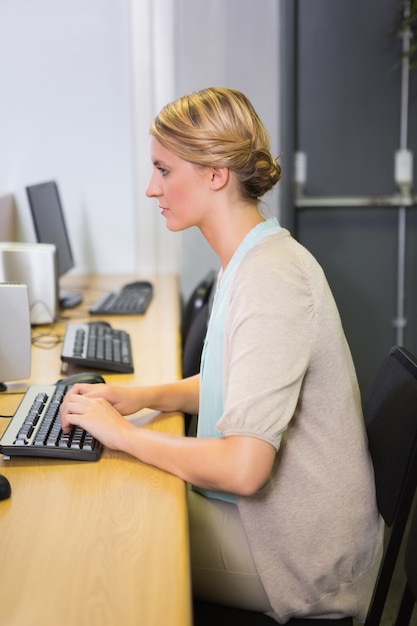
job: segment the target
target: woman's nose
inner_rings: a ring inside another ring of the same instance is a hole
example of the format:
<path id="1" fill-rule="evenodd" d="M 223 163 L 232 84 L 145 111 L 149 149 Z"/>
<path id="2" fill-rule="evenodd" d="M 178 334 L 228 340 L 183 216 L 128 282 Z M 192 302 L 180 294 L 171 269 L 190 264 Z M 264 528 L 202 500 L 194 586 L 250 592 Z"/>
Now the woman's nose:
<path id="1" fill-rule="evenodd" d="M 156 197 L 160 195 L 160 191 L 154 180 L 154 176 L 153 173 L 148 183 L 145 193 L 147 197 Z"/>

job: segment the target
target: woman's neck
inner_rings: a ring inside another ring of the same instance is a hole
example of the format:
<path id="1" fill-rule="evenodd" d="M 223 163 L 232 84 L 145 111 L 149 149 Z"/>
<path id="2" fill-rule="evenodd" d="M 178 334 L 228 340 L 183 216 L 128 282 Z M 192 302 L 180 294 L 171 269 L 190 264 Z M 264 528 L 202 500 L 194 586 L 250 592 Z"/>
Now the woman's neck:
<path id="1" fill-rule="evenodd" d="M 253 204 L 246 204 L 245 206 L 237 207 L 217 215 L 217 219 L 201 228 L 202 233 L 220 260 L 223 271 L 224 270 L 240 244 L 249 232 L 257 225 L 265 220 L 259 212 L 258 207 Z"/>

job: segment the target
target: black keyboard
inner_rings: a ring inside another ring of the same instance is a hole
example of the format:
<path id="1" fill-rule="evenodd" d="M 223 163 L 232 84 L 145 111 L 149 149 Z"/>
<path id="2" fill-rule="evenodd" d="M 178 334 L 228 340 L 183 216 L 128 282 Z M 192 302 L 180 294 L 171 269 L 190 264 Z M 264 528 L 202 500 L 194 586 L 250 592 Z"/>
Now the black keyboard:
<path id="1" fill-rule="evenodd" d="M 124 286 L 119 291 L 107 292 L 102 295 L 89 309 L 89 314 L 100 315 L 140 315 L 145 313 L 149 305 L 153 295 L 153 287 L 151 283 L 147 281 L 135 281 Z"/>
<path id="2" fill-rule="evenodd" d="M 0 450 L 6 457 L 19 456 L 51 457 L 84 461 L 97 461 L 103 446 L 91 435 L 79 427 L 72 426 L 70 433 L 65 435 L 62 431 L 59 413 L 59 408 L 66 393 L 70 387 L 62 383 L 54 385 L 33 385 L 28 388 L 17 410 L 0 440 Z"/>
<path id="3" fill-rule="evenodd" d="M 134 373 L 130 336 L 126 331 L 113 329 L 110 325 L 104 322 L 92 322 L 84 324 L 69 322 L 67 325 L 61 353 L 61 361 L 83 368 L 88 367 L 122 373 Z"/>

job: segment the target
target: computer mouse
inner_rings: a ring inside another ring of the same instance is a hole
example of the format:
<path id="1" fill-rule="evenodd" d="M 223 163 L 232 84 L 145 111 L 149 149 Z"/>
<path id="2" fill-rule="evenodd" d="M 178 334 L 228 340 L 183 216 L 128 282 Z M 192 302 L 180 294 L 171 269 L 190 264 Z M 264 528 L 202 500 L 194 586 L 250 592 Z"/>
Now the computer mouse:
<path id="1" fill-rule="evenodd" d="M 56 382 L 67 384 L 65 385 L 72 385 L 78 383 L 87 383 L 89 384 L 104 383 L 106 382 L 104 378 L 99 374 L 94 372 L 79 372 L 81 373 L 76 373 L 68 376 Z"/>
<path id="2" fill-rule="evenodd" d="M 105 321 L 101 320 L 97 320 L 88 322 L 87 323 L 88 326 L 92 326 L 106 328 L 111 328 L 111 324 Z"/>
<path id="3" fill-rule="evenodd" d="M 5 476 L 0 474 L 0 500 L 8 499 L 11 495 L 11 488 L 10 484 L 8 480 Z"/>
<path id="4" fill-rule="evenodd" d="M 125 290 L 141 288 L 147 288 L 153 291 L 153 287 L 152 283 L 146 280 L 138 280 L 125 284 L 123 288 Z"/>

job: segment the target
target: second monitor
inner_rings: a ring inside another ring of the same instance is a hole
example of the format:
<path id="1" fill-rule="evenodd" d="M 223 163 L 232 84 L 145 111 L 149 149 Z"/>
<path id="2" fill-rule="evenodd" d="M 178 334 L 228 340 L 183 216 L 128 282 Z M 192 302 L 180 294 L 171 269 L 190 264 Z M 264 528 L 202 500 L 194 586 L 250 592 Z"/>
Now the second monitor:
<path id="1" fill-rule="evenodd" d="M 43 183 L 27 186 L 26 190 L 33 221 L 36 236 L 38 243 L 43 243 L 54 244 L 56 248 L 57 260 L 58 279 L 74 267 L 74 260 L 67 229 L 63 210 L 57 184 L 53 181 L 48 181 Z M 65 293 L 59 292 L 59 303 L 61 308 L 71 308 L 81 303 L 82 299 L 81 294 Z"/>

